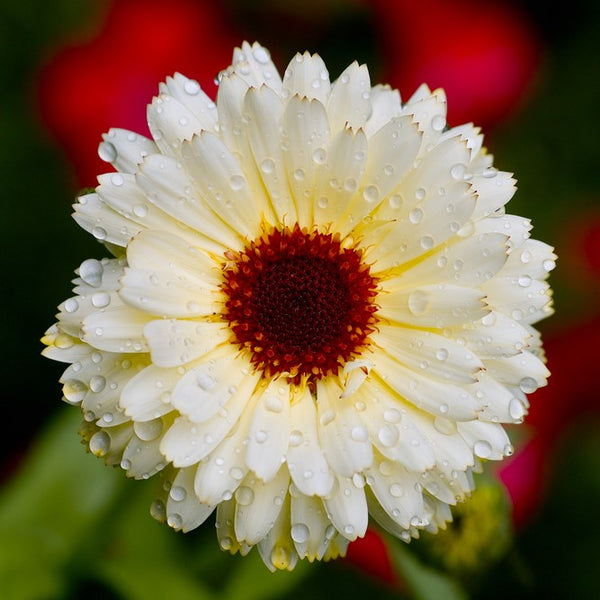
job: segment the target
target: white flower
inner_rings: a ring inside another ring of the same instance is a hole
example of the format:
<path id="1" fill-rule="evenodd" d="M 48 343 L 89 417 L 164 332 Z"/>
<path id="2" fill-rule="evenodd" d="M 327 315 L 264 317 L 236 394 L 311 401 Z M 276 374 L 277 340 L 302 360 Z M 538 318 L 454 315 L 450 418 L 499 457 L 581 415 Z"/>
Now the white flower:
<path id="1" fill-rule="evenodd" d="M 531 325 L 551 313 L 547 274 L 554 266 L 552 248 L 529 237 L 530 221 L 503 212 L 515 189 L 511 174 L 495 170 L 474 126 L 447 127 L 445 93 L 423 86 L 404 104 L 395 90 L 370 83 L 368 69 L 353 62 L 333 84 L 319 55 L 297 54 L 281 79 L 264 48 L 246 43 L 234 52 L 233 65 L 221 74 L 217 103 L 213 103 L 194 81 L 178 74 L 167 80 L 147 111 L 153 141 L 117 128 L 106 134 L 98 152 L 119 171 L 100 176 L 96 192 L 82 196 L 75 208 L 75 221 L 105 244 L 115 258 L 82 262 L 72 297 L 61 305 L 57 323 L 46 334 L 47 356 L 70 364 L 62 378 L 66 402 L 81 405 L 85 421 L 83 432 L 92 452 L 140 479 L 160 472 L 165 492 L 152 507 L 153 515 L 184 531 L 197 527 L 216 509 L 217 534 L 222 548 L 245 553 L 255 544 L 268 568 L 292 568 L 298 558 L 319 559 L 343 554 L 348 542 L 365 534 L 369 516 L 406 541 L 422 528 L 435 531 L 451 518 L 449 507 L 469 495 L 481 459 L 499 460 L 513 451 L 501 423 L 521 423 L 528 406 L 526 395 L 547 382 L 539 337 Z"/>

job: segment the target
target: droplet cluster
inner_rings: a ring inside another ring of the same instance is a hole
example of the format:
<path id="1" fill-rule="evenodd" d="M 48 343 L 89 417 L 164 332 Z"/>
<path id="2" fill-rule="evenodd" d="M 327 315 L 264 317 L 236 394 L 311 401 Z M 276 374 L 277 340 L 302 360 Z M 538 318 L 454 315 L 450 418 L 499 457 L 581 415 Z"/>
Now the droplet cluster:
<path id="1" fill-rule="evenodd" d="M 336 373 L 345 363 L 359 355 L 368 343 L 368 337 L 375 325 L 377 282 L 370 274 L 368 265 L 363 263 L 361 252 L 354 248 L 343 248 L 338 236 L 295 228 L 273 229 L 248 245 L 242 252 L 229 254 L 224 264 L 222 289 L 226 296 L 224 316 L 234 335 L 236 344 L 250 352 L 251 363 L 268 377 L 285 374 L 291 382 L 308 381 L 311 385 L 316 379 Z"/>

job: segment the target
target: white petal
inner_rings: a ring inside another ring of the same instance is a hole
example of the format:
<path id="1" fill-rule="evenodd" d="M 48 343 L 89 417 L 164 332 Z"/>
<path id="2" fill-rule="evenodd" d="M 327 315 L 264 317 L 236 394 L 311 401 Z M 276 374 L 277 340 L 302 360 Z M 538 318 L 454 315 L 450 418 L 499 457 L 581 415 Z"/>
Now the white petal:
<path id="1" fill-rule="evenodd" d="M 145 431 L 150 431 L 153 427 L 157 435 L 154 439 L 148 440 L 142 440 L 136 435 L 133 436 L 124 451 L 121 463 L 122 468 L 126 469 L 128 476 L 138 479 L 146 479 L 152 476 L 165 467 L 166 461 L 159 449 L 160 441 L 160 436 L 163 424 L 161 418 L 153 422 L 143 423 L 141 427 L 138 425 L 141 432 L 145 426 Z M 134 431 L 137 426 L 134 422 Z"/>
<path id="2" fill-rule="evenodd" d="M 297 54 L 290 62 L 284 74 L 282 92 L 282 97 L 290 97 L 297 95 L 301 98 L 316 99 L 321 103 L 326 104 L 330 91 L 330 87 L 329 74 L 325 64 L 318 54 L 310 55 L 307 51 L 303 54 Z"/>
<path id="3" fill-rule="evenodd" d="M 456 383 L 473 383 L 476 379 L 478 373 L 483 367 L 481 361 L 468 349 L 452 340 L 428 331 L 424 331 L 393 326 L 379 325 L 378 330 L 372 337 L 373 342 L 385 349 L 387 353 L 406 366 L 440 380 Z"/>
<path id="4" fill-rule="evenodd" d="M 226 342 L 230 336 L 230 332 L 222 322 L 208 322 L 188 321 L 171 319 L 151 321 L 144 328 L 144 335 L 149 347 L 153 363 L 160 367 L 173 367 L 190 362 L 206 354 L 222 343 Z"/>
<path id="5" fill-rule="evenodd" d="M 167 77 L 164 85 L 161 85 L 162 91 L 176 99 L 181 104 L 190 112 L 194 115 L 203 130 L 215 131 L 215 127 L 217 123 L 217 114 L 216 105 L 206 93 L 201 88 L 197 81 L 190 79 L 179 73 L 175 73 L 172 77 Z"/>
<path id="6" fill-rule="evenodd" d="M 125 173 L 134 173 L 139 165 L 147 155 L 159 152 L 158 148 L 153 141 L 139 134 L 124 129 L 112 128 L 102 136 L 104 141 L 100 144 L 98 151 L 100 158 L 112 164 L 116 170 Z"/>
<path id="7" fill-rule="evenodd" d="M 244 80 L 247 86 L 258 87 L 264 84 L 270 87 L 277 92 L 281 92 L 281 78 L 277 69 L 272 61 L 268 50 L 255 41 L 251 46 L 248 42 L 244 41 L 241 47 L 234 50 L 232 65 L 235 74 Z"/>
<path id="8" fill-rule="evenodd" d="M 500 460 L 513 451 L 508 437 L 503 427 L 499 424 L 477 420 L 457 424 L 458 431 L 469 446 L 473 448 L 474 453 L 478 458 L 493 460 Z"/>
<path id="9" fill-rule="evenodd" d="M 232 346 L 224 346 L 202 360 L 200 364 L 183 375 L 173 391 L 171 397 L 171 404 L 194 423 L 201 423 L 212 417 L 230 402 L 232 398 L 242 395 L 246 400 L 250 397 L 259 378 L 257 374 L 249 372 L 249 365 L 246 359 L 238 356 L 236 349 Z"/>
<path id="10" fill-rule="evenodd" d="M 143 328 L 152 317 L 132 307 L 122 305 L 120 306 L 109 306 L 87 316 L 82 323 L 83 341 L 98 349 L 113 352 L 137 353 L 149 351 L 143 335 Z"/>
<path id="11" fill-rule="evenodd" d="M 471 322 L 483 318 L 489 311 L 484 303 L 484 294 L 476 288 L 463 287 L 444 284 L 420 286 L 411 290 L 378 295 L 379 313 L 380 318 L 425 328 L 436 328 L 441 329 Z"/>
<path id="12" fill-rule="evenodd" d="M 401 107 L 400 95 L 398 91 L 386 85 L 377 85 L 372 88 L 371 93 L 372 113 L 364 128 L 366 134 L 369 138 L 382 127 L 391 120 L 400 115 Z"/>
<path id="13" fill-rule="evenodd" d="M 446 125 L 446 112 L 447 108 L 445 92 L 441 89 L 436 89 L 432 93 L 424 83 L 416 91 L 403 107 L 401 114 L 412 115 L 415 121 L 419 124 L 419 128 L 423 133 L 423 149 L 426 151 L 433 144 L 438 142 L 442 132 Z"/>
<path id="14" fill-rule="evenodd" d="M 364 476 L 355 474 L 354 478 L 338 477 L 335 493 L 322 500 L 324 504 L 332 523 L 342 535 L 351 541 L 365 534 L 368 523 L 368 511 L 364 488 Z"/>
<path id="15" fill-rule="evenodd" d="M 217 135 L 209 132 L 203 132 L 188 142 L 184 142 L 182 149 L 183 160 L 189 173 L 206 204 L 228 225 L 239 235 L 251 238 L 256 237 L 260 230 L 261 219 L 269 208 L 255 202 L 261 199 L 261 194 L 255 198 L 247 180 L 237 160 Z"/>
<path id="16" fill-rule="evenodd" d="M 235 493 L 236 504 L 234 529 L 237 540 L 252 545 L 256 544 L 265 537 L 268 532 L 273 526 L 282 508 L 284 500 L 288 492 L 289 480 L 289 474 L 285 466 L 281 466 L 280 470 L 271 480 L 266 483 L 250 474 L 245 479 Z"/>
<path id="17" fill-rule="evenodd" d="M 511 385 L 521 388 L 524 393 L 531 393 L 539 387 L 545 386 L 550 373 L 542 361 L 532 353 L 527 351 L 524 351 L 511 357 L 501 357 L 491 360 L 485 360 L 486 370 L 499 381 L 507 385 Z"/>
<path id="18" fill-rule="evenodd" d="M 297 221 L 296 210 L 288 184 L 287 174 L 284 164 L 280 140 L 281 136 L 280 130 L 283 114 L 283 104 L 281 98 L 268 87 L 264 86 L 258 89 L 250 88 L 246 94 L 244 101 L 244 108 L 248 121 L 246 127 L 248 138 L 254 158 L 274 211 L 280 223 L 291 225 Z"/>
<path id="19" fill-rule="evenodd" d="M 314 400 L 307 386 L 303 394 L 295 398 L 291 405 L 290 412 L 290 420 L 292 428 L 287 456 L 288 467 L 293 481 L 297 488 L 304 494 L 308 496 L 316 495 L 324 496 L 330 492 L 333 485 L 333 478 L 319 442 L 317 428 L 317 413 Z"/>
<path id="20" fill-rule="evenodd" d="M 284 156 L 288 171 L 291 190 L 294 196 L 300 227 L 310 227 L 313 223 L 313 202 L 315 182 L 315 175 L 318 170 L 318 165 L 325 161 L 326 151 L 329 141 L 329 127 L 326 110 L 320 101 L 293 96 L 288 103 L 283 117 L 284 131 L 282 142 L 287 149 Z"/>
<path id="21" fill-rule="evenodd" d="M 166 369 L 150 365 L 130 379 L 122 391 L 119 402 L 125 413 L 135 421 L 141 422 L 157 418 L 169 412 L 173 409 L 170 403 L 170 398 L 172 390 L 180 379 L 181 375 L 176 368 Z"/>
<path id="22" fill-rule="evenodd" d="M 373 371 L 381 376 L 382 380 L 396 392 L 399 396 L 404 398 L 415 406 L 434 415 L 459 420 L 467 420 L 475 417 L 475 413 L 479 407 L 479 402 L 463 388 L 449 383 L 443 383 L 402 365 L 385 352 L 375 349 Z"/>
<path id="23" fill-rule="evenodd" d="M 266 566 L 272 571 L 279 569 L 293 570 L 298 560 L 298 555 L 295 549 L 293 540 L 290 535 L 290 505 L 288 496 L 273 526 L 262 540 L 257 545 L 258 552 Z"/>
<path id="24" fill-rule="evenodd" d="M 238 249 L 242 241 L 205 205 L 203 201 L 196 196 L 192 187 L 192 183 L 181 164 L 168 156 L 160 155 L 151 155 L 144 161 L 136 175 L 137 182 L 147 196 L 149 201 L 176 220 L 197 231 L 204 236 L 204 248 L 219 255 L 227 249 Z"/>
<path id="25" fill-rule="evenodd" d="M 264 390 L 257 403 L 250 426 L 246 454 L 246 464 L 259 478 L 266 482 L 270 481 L 275 476 L 284 460 L 288 447 L 291 427 L 290 420 L 290 388 L 288 384 L 274 378 Z"/>
<path id="26" fill-rule="evenodd" d="M 167 518 L 167 523 L 176 530 L 182 530 L 186 532 L 196 528 L 204 522 L 213 512 L 215 507 L 200 503 L 195 496 L 193 488 L 193 484 L 195 468 L 191 467 L 189 468 L 180 470 L 174 480 L 170 490 L 166 508 Z"/>
<path id="27" fill-rule="evenodd" d="M 331 132 L 335 133 L 347 126 L 351 128 L 359 128 L 364 126 L 372 113 L 370 97 L 371 88 L 368 68 L 353 61 L 342 73 L 337 80 L 333 83 L 327 107 L 330 120 Z"/>
<path id="28" fill-rule="evenodd" d="M 315 558 L 320 560 L 327 549 L 334 531 L 324 509 L 323 504 L 319 499 L 291 492 L 291 536 L 300 559 L 307 558 L 312 562 Z"/>
<path id="29" fill-rule="evenodd" d="M 471 182 L 478 196 L 478 201 L 472 218 L 476 220 L 492 214 L 496 211 L 504 206 L 512 197 L 516 190 L 516 182 L 511 173 L 497 171 L 496 169 L 490 168 L 481 173 L 475 173 L 472 178 Z"/>
<path id="30" fill-rule="evenodd" d="M 342 391 L 332 380 L 318 380 L 317 385 L 317 408 L 319 420 L 319 439 L 328 463 L 336 474 L 349 477 L 371 465 L 372 459 L 372 449 L 366 428 L 353 406 L 348 403 L 346 399 L 340 399 Z"/>

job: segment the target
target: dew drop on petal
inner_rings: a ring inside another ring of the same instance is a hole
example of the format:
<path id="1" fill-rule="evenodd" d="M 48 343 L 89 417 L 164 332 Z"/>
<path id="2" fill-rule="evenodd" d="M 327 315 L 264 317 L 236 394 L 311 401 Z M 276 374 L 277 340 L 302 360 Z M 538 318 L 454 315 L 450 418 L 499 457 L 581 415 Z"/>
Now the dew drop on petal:
<path id="1" fill-rule="evenodd" d="M 352 428 L 351 432 L 351 436 L 354 441 L 360 442 L 364 442 L 368 440 L 368 433 L 366 428 L 362 425 L 359 425 Z"/>
<path id="2" fill-rule="evenodd" d="M 102 281 L 103 269 L 101 262 L 96 259 L 88 259 L 81 263 L 78 271 L 81 278 L 85 283 L 93 287 L 99 287 Z"/>
<path id="3" fill-rule="evenodd" d="M 112 174 L 110 178 L 112 185 L 119 187 L 123 185 L 124 183 L 124 179 L 122 175 L 118 173 L 114 173 L 116 174 Z"/>
<path id="4" fill-rule="evenodd" d="M 92 305 L 96 308 L 105 308 L 110 304 L 111 300 L 110 294 L 106 292 L 100 292 L 93 294 L 91 299 Z"/>
<path id="5" fill-rule="evenodd" d="M 246 486 L 241 486 L 236 490 L 235 497 L 237 503 L 242 506 L 246 506 L 252 503 L 254 499 L 254 492 L 250 487 Z"/>
<path id="6" fill-rule="evenodd" d="M 526 414 L 526 410 L 522 402 L 517 398 L 512 398 L 509 403 L 508 410 L 511 417 L 516 421 L 521 421 Z"/>
<path id="7" fill-rule="evenodd" d="M 175 529 L 179 529 L 183 526 L 183 521 L 182 516 L 176 513 L 172 513 L 168 515 L 167 520 L 167 524 L 171 527 Z"/>
<path id="8" fill-rule="evenodd" d="M 408 300 L 408 307 L 413 315 L 418 316 L 425 314 L 429 308 L 431 298 L 429 293 L 421 290 L 415 290 L 409 295 Z"/>
<path id="9" fill-rule="evenodd" d="M 185 92 L 189 95 L 193 96 L 198 95 L 201 90 L 201 88 L 198 82 L 192 79 L 187 79 L 184 83 L 183 87 Z"/>
<path id="10" fill-rule="evenodd" d="M 484 440 L 479 440 L 474 443 L 473 450 L 476 456 L 480 458 L 486 459 L 490 457 L 492 453 L 492 446 L 488 441 Z"/>
<path id="11" fill-rule="evenodd" d="M 414 224 L 416 224 L 420 223 L 423 217 L 423 210 L 419 208 L 414 208 L 416 209 L 411 210 L 409 214 L 409 221 Z"/>
<path id="12" fill-rule="evenodd" d="M 538 385 L 536 380 L 531 377 L 523 377 L 519 383 L 519 387 L 524 393 L 529 394 L 534 392 L 538 389 Z"/>
<path id="13" fill-rule="evenodd" d="M 137 437 L 143 441 L 151 441 L 158 438 L 162 432 L 163 428 L 163 421 L 159 417 L 148 421 L 134 421 L 133 428 Z"/>
<path id="14" fill-rule="evenodd" d="M 232 190 L 237 191 L 241 190 L 244 186 L 246 182 L 246 181 L 244 177 L 240 175 L 232 175 L 229 179 L 229 185 Z"/>
<path id="15" fill-rule="evenodd" d="M 434 131 L 441 132 L 445 128 L 446 124 L 446 119 L 441 115 L 435 115 L 431 121 L 431 126 Z"/>
<path id="16" fill-rule="evenodd" d="M 74 298 L 69 298 L 71 299 L 66 300 L 64 304 L 64 308 L 65 312 L 69 313 L 73 313 L 77 311 L 79 309 L 79 305 L 78 301 Z"/>
<path id="17" fill-rule="evenodd" d="M 293 430 L 290 434 L 290 440 L 289 442 L 291 447 L 296 447 L 302 444 L 304 438 L 302 432 L 298 430 Z"/>
<path id="18" fill-rule="evenodd" d="M 105 431 L 98 431 L 90 438 L 89 445 L 90 450 L 95 456 L 100 457 L 104 457 L 109 452 L 111 440 L 109 434 Z"/>
<path id="19" fill-rule="evenodd" d="M 443 348 L 439 348 L 436 352 L 436 358 L 440 361 L 444 361 L 448 359 L 449 353 L 447 349 Z"/>
<path id="20" fill-rule="evenodd" d="M 399 432 L 397 428 L 391 425 L 387 425 L 380 428 L 378 435 L 379 440 L 384 447 L 390 447 L 394 445 L 398 442 L 399 436 Z"/>
<path id="21" fill-rule="evenodd" d="M 393 497 L 398 498 L 402 496 L 403 496 L 404 492 L 403 488 L 399 484 L 395 483 L 390 486 L 389 491 L 390 495 Z"/>
<path id="22" fill-rule="evenodd" d="M 275 164 L 273 160 L 269 158 L 267 158 L 262 161 L 260 165 L 260 168 L 263 173 L 268 174 L 272 173 L 275 169 Z"/>
<path id="23" fill-rule="evenodd" d="M 98 393 L 104 389 L 106 385 L 106 378 L 100 375 L 95 375 L 91 377 L 89 384 L 91 391 Z"/>
<path id="24" fill-rule="evenodd" d="M 164 521 L 166 517 L 166 509 L 165 505 L 163 501 L 158 499 L 151 503 L 150 510 L 150 515 L 158 521 Z"/>
<path id="25" fill-rule="evenodd" d="M 173 501 L 182 501 L 186 499 L 187 493 L 184 487 L 178 486 L 173 486 L 169 492 L 169 495 Z"/>

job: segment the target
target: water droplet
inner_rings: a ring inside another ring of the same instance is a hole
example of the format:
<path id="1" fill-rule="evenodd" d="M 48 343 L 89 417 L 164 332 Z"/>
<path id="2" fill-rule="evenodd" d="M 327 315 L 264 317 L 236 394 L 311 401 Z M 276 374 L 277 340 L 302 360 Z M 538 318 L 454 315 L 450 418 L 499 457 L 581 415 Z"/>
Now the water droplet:
<path id="1" fill-rule="evenodd" d="M 488 179 L 496 177 L 496 176 L 498 172 L 494 167 L 488 167 L 483 171 L 482 175 L 483 177 Z"/>
<path id="2" fill-rule="evenodd" d="M 104 161 L 109 163 L 113 163 L 117 158 L 117 152 L 116 148 L 112 143 L 104 141 L 105 142 L 100 143 L 98 149 L 98 154 L 100 158 Z"/>
<path id="3" fill-rule="evenodd" d="M 109 434 L 105 431 L 98 431 L 90 438 L 89 445 L 90 450 L 95 456 L 100 457 L 104 457 L 109 452 L 111 440 Z"/>
<path id="4" fill-rule="evenodd" d="M 124 183 L 124 179 L 122 175 L 118 173 L 116 173 L 111 175 L 111 182 L 114 186 L 119 187 L 123 185 Z"/>
<path id="5" fill-rule="evenodd" d="M 252 54 L 255 60 L 259 63 L 263 65 L 267 64 L 270 60 L 270 56 L 268 50 L 261 46 L 255 46 L 252 50 Z"/>
<path id="6" fill-rule="evenodd" d="M 433 248 L 434 244 L 434 239 L 431 235 L 426 235 L 421 237 L 420 242 L 421 247 L 426 250 Z"/>
<path id="7" fill-rule="evenodd" d="M 106 385 L 106 378 L 100 375 L 96 375 L 91 377 L 90 382 L 90 389 L 94 392 L 99 393 L 104 389 Z"/>
<path id="8" fill-rule="evenodd" d="M 66 300 L 64 304 L 64 308 L 65 312 L 69 313 L 73 313 L 77 311 L 79 309 L 79 305 L 78 301 L 74 298 L 69 298 L 71 299 Z"/>
<path id="9" fill-rule="evenodd" d="M 421 187 L 422 188 L 418 188 L 415 193 L 415 196 L 417 200 L 422 200 L 424 199 L 426 195 L 426 191 L 425 189 Z"/>
<path id="10" fill-rule="evenodd" d="M 411 223 L 416 224 L 420 223 L 422 219 L 424 214 L 422 209 L 418 208 L 415 208 L 409 212 L 409 219 Z"/>
<path id="11" fill-rule="evenodd" d="M 79 404 L 84 398 L 88 390 L 87 386 L 82 382 L 78 380 L 69 380 L 64 383 L 62 390 L 64 397 L 69 403 L 74 404 Z"/>
<path id="12" fill-rule="evenodd" d="M 392 497 L 398 498 L 403 496 L 404 492 L 403 488 L 399 484 L 395 483 L 390 486 L 389 491 L 389 492 Z"/>
<path id="13" fill-rule="evenodd" d="M 173 486 L 170 491 L 169 495 L 173 500 L 178 502 L 181 501 L 185 500 L 185 499 L 187 495 L 186 489 L 180 486 Z"/>
<path id="14" fill-rule="evenodd" d="M 556 265 L 555 261 L 550 259 L 545 259 L 542 264 L 543 268 L 546 272 L 550 272 L 554 269 Z"/>
<path id="15" fill-rule="evenodd" d="M 290 440 L 289 442 L 291 447 L 296 447 L 302 444 L 304 437 L 301 431 L 297 430 L 293 430 L 290 434 Z"/>
<path id="16" fill-rule="evenodd" d="M 508 408 L 509 413 L 511 417 L 516 421 L 522 421 L 523 417 L 525 416 L 526 410 L 522 402 L 517 398 L 512 398 L 509 403 Z"/>
<path id="17" fill-rule="evenodd" d="M 272 173 L 275 169 L 275 164 L 273 160 L 269 158 L 267 158 L 262 161 L 260 165 L 260 168 L 263 173 L 268 174 Z"/>
<path id="18" fill-rule="evenodd" d="M 81 263 L 79 270 L 79 275 L 84 282 L 93 287 L 99 287 L 102 281 L 103 269 L 101 262 L 95 259 L 88 259 Z"/>
<path id="19" fill-rule="evenodd" d="M 217 382 L 213 377 L 205 373 L 201 373 L 197 375 L 196 380 L 198 387 L 205 391 L 209 391 L 214 388 Z"/>
<path id="20" fill-rule="evenodd" d="M 375 185 L 368 185 L 363 192 L 363 197 L 367 203 L 371 203 L 376 202 L 379 197 L 379 188 Z"/>
<path id="21" fill-rule="evenodd" d="M 312 160 L 317 164 L 324 164 L 326 160 L 327 156 L 325 149 L 321 148 L 317 148 L 313 153 L 312 156 Z"/>
<path id="22" fill-rule="evenodd" d="M 368 431 L 363 425 L 359 425 L 352 428 L 351 433 L 351 438 L 355 441 L 360 442 L 364 442 L 368 440 Z"/>
<path id="23" fill-rule="evenodd" d="M 146 216 L 148 212 L 148 208 L 147 206 L 143 204 L 138 204 L 140 205 L 135 205 L 132 210 L 134 215 L 140 218 L 142 218 Z"/>
<path id="24" fill-rule="evenodd" d="M 239 481 L 244 477 L 244 472 L 238 467 L 233 467 L 229 470 L 229 474 L 234 480 Z"/>
<path id="25" fill-rule="evenodd" d="M 100 226 L 94 226 L 91 231 L 92 234 L 97 240 L 102 241 L 106 239 L 108 234 L 107 233 L 106 229 Z"/>
<path id="26" fill-rule="evenodd" d="M 347 178 L 344 183 L 344 189 L 347 191 L 354 191 L 357 189 L 358 185 L 356 179 L 352 178 Z"/>
<path id="27" fill-rule="evenodd" d="M 255 438 L 256 442 L 261 444 L 265 442 L 268 438 L 268 433 L 264 430 L 258 430 L 255 434 Z"/>
<path id="28" fill-rule="evenodd" d="M 480 458 L 486 459 L 490 457 L 492 453 L 492 446 L 488 441 L 484 440 L 477 440 L 474 445 L 473 450 L 476 456 Z"/>
<path id="29" fill-rule="evenodd" d="M 528 287 L 530 286 L 532 282 L 532 278 L 528 275 L 521 275 L 518 279 L 518 283 L 520 287 Z"/>
<path id="30" fill-rule="evenodd" d="M 440 433 L 444 435 L 452 435 L 456 433 L 456 424 L 452 421 L 444 417 L 436 416 L 433 423 L 435 429 Z"/>
<path id="31" fill-rule="evenodd" d="M 383 446 L 390 447 L 394 445 L 398 442 L 399 436 L 399 432 L 397 428 L 391 425 L 388 425 L 381 427 L 378 433 L 378 437 Z"/>
<path id="32" fill-rule="evenodd" d="M 242 506 L 246 506 L 252 503 L 254 499 L 254 492 L 250 487 L 246 486 L 241 486 L 236 490 L 235 497 L 238 504 Z"/>
<path id="33" fill-rule="evenodd" d="M 229 184 L 231 189 L 235 191 L 237 191 L 241 190 L 244 186 L 246 182 L 245 178 L 241 175 L 232 175 L 229 179 Z"/>
<path id="34" fill-rule="evenodd" d="M 183 521 L 182 516 L 176 513 L 172 513 L 168 515 L 167 520 L 167 524 L 171 527 L 175 529 L 179 529 L 183 526 Z"/>
<path id="35" fill-rule="evenodd" d="M 415 290 L 409 295 L 408 300 L 408 307 L 413 315 L 418 316 L 425 314 L 429 309 L 431 297 L 430 293 L 420 290 Z"/>
<path id="36" fill-rule="evenodd" d="M 529 394 L 535 392 L 538 388 L 537 382 L 534 378 L 530 377 L 523 377 L 519 383 L 519 387 L 524 393 Z"/>
<path id="37" fill-rule="evenodd" d="M 384 420 L 388 423 L 395 424 L 401 421 L 402 416 L 400 411 L 396 409 L 390 409 L 385 411 L 383 416 Z"/>
<path id="38" fill-rule="evenodd" d="M 273 395 L 270 395 L 267 399 L 265 403 L 265 407 L 268 411 L 276 413 L 280 413 L 283 409 L 283 403 L 280 399 Z"/>
<path id="39" fill-rule="evenodd" d="M 446 120 L 444 116 L 439 114 L 435 116 L 434 116 L 432 120 L 431 121 L 431 126 L 434 131 L 441 132 L 445 128 L 446 124 Z"/>
<path id="40" fill-rule="evenodd" d="M 330 411 L 327 411 L 322 415 L 320 419 L 321 425 L 325 426 L 332 422 L 333 421 L 335 417 L 335 413 L 333 411 L 329 410 Z"/>
<path id="41" fill-rule="evenodd" d="M 436 351 L 436 358 L 441 361 L 445 361 L 448 358 L 449 354 L 448 350 L 444 348 L 441 348 Z"/>
<path id="42" fill-rule="evenodd" d="M 511 444 L 507 444 L 503 449 L 503 454 L 506 456 L 512 456 L 514 453 L 514 448 Z"/>
<path id="43" fill-rule="evenodd" d="M 200 94 L 201 88 L 198 82 L 192 79 L 187 79 L 184 83 L 183 87 L 185 92 L 189 95 L 194 96 Z"/>
<path id="44" fill-rule="evenodd" d="M 363 475 L 359 473 L 355 473 L 352 477 L 352 481 L 354 486 L 359 489 L 365 488 L 364 487 L 366 483 Z"/>
<path id="45" fill-rule="evenodd" d="M 103 308 L 109 305 L 111 301 L 110 293 L 105 292 L 100 292 L 93 294 L 91 299 L 92 305 L 96 308 Z"/>
<path id="46" fill-rule="evenodd" d="M 466 165 L 460 163 L 452 166 L 450 172 L 451 177 L 456 180 L 463 180 L 467 169 Z"/>
<path id="47" fill-rule="evenodd" d="M 328 205 L 328 198 L 324 196 L 322 197 L 320 197 L 318 201 L 318 206 L 322 209 L 326 209 Z"/>
<path id="48" fill-rule="evenodd" d="M 150 515 L 158 521 L 164 521 L 166 517 L 166 508 L 164 502 L 160 500 L 155 500 L 150 507 Z"/>
<path id="49" fill-rule="evenodd" d="M 311 470 L 305 470 L 303 473 L 303 475 L 304 479 L 308 480 L 313 478 L 314 474 L 315 473 Z"/>
<path id="50" fill-rule="evenodd" d="M 299 168 L 294 170 L 293 175 L 296 180 L 296 181 L 300 181 L 304 179 L 305 177 L 305 173 L 303 169 Z"/>

